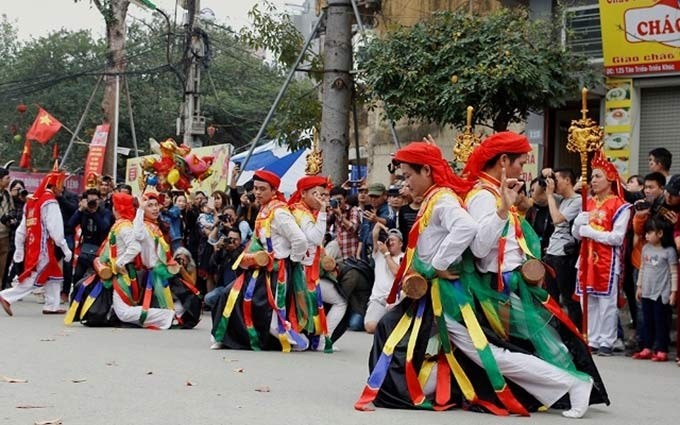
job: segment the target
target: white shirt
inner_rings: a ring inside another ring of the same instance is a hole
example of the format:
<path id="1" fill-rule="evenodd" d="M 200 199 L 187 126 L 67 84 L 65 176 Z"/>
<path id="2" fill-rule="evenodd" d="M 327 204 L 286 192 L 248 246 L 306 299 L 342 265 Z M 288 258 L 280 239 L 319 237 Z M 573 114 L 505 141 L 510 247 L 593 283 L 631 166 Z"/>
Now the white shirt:
<path id="1" fill-rule="evenodd" d="M 132 262 L 136 256 L 140 253 L 141 246 L 136 237 L 135 230 L 133 227 L 123 227 L 116 233 L 116 249 L 119 257 L 116 260 L 116 267 L 121 269 L 126 265 Z"/>
<path id="2" fill-rule="evenodd" d="M 274 257 L 278 259 L 290 258 L 293 262 L 300 262 L 304 259 L 307 252 L 307 240 L 305 235 L 298 226 L 290 211 L 285 208 L 277 208 L 274 213 L 274 217 L 271 224 L 271 235 Z M 263 246 L 267 248 L 265 229 L 261 229 L 258 236 Z"/>
<path id="3" fill-rule="evenodd" d="M 159 263 L 160 258 L 157 252 L 157 247 L 154 239 L 147 229 L 144 220 L 144 210 L 140 207 L 137 211 L 134 221 L 134 234 L 140 246 L 140 251 L 142 262 L 146 268 L 153 268 Z"/>
<path id="4" fill-rule="evenodd" d="M 483 189 L 473 195 L 467 202 L 467 208 L 470 215 L 476 219 L 480 229 L 471 245 L 471 250 L 477 259 L 476 264 L 479 271 L 483 273 L 491 272 L 498 273 L 498 248 L 503 229 L 510 219 L 502 219 L 498 216 L 495 196 L 487 190 Z M 502 272 L 516 270 L 525 260 L 525 255 L 516 238 L 514 226 L 510 225 L 507 234 Z"/>
<path id="5" fill-rule="evenodd" d="M 373 252 L 373 257 L 375 264 L 374 268 L 375 274 L 375 279 L 369 301 L 379 301 L 384 305 L 394 282 L 395 276 L 391 271 L 388 265 L 386 256 L 380 251 L 377 250 Z M 401 252 L 398 256 L 390 256 L 396 264 L 400 264 L 405 254 Z"/>
<path id="6" fill-rule="evenodd" d="M 460 260 L 463 253 L 474 239 L 479 227 L 472 217 L 461 206 L 454 195 L 446 194 L 439 199 L 435 205 L 428 225 L 418 239 L 417 248 L 419 258 L 424 262 L 430 264 L 437 270 L 445 270 Z"/>
<path id="7" fill-rule="evenodd" d="M 579 214 L 574 221 L 572 232 L 573 236 L 579 240 L 585 237 L 602 244 L 612 246 L 620 246 L 623 244 L 628 228 L 631 212 L 630 208 L 626 208 L 616 217 L 611 231 L 602 231 L 594 229 L 589 223 L 589 216 L 590 212 L 586 211 Z"/>
<path id="8" fill-rule="evenodd" d="M 302 214 L 299 225 L 306 238 L 308 248 L 304 259 L 301 261 L 304 266 L 312 266 L 314 258 L 318 246 L 322 246 L 326 231 L 327 213 L 319 211 L 315 222 L 314 217 L 307 214 Z"/>

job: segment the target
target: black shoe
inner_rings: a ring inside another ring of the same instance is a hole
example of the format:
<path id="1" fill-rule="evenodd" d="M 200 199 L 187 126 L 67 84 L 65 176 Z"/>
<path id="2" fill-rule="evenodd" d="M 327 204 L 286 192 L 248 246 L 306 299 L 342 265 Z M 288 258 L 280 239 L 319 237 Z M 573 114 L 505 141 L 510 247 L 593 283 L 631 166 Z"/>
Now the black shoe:
<path id="1" fill-rule="evenodd" d="M 613 355 L 613 351 L 612 348 L 608 347 L 600 347 L 598 351 L 598 355 L 604 357 L 609 357 Z"/>

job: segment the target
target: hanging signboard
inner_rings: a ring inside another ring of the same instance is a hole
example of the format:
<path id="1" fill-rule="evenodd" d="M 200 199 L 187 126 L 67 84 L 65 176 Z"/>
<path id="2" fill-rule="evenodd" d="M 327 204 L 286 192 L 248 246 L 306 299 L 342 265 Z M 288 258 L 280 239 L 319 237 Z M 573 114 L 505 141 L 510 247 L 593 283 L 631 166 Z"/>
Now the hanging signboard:
<path id="1" fill-rule="evenodd" d="M 601 28 L 604 57 L 605 76 L 624 76 L 680 72 L 680 11 L 680 3 L 676 0 L 599 0 Z"/>

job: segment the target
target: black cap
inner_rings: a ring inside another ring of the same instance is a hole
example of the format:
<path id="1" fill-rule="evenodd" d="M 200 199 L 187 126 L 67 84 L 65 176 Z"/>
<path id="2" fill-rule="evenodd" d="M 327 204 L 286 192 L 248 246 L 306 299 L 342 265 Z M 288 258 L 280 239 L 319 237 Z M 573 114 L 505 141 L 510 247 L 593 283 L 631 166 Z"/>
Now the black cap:
<path id="1" fill-rule="evenodd" d="M 680 194 L 680 175 L 673 175 L 668 181 L 664 187 L 667 193 L 668 192 L 670 195 L 675 196 L 679 196 Z"/>

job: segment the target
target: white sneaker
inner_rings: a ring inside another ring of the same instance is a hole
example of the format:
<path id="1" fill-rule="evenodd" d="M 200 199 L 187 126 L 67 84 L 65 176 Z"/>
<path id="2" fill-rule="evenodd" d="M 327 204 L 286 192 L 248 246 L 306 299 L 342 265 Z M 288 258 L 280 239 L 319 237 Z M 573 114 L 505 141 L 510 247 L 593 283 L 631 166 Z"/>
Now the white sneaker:
<path id="1" fill-rule="evenodd" d="M 616 352 L 624 352 L 625 350 L 625 345 L 623 340 L 621 339 L 617 339 L 613 346 L 613 351 Z"/>
<path id="2" fill-rule="evenodd" d="M 224 344 L 220 342 L 213 342 L 215 343 L 211 344 L 210 349 L 213 350 L 224 349 Z"/>

